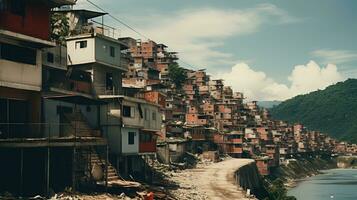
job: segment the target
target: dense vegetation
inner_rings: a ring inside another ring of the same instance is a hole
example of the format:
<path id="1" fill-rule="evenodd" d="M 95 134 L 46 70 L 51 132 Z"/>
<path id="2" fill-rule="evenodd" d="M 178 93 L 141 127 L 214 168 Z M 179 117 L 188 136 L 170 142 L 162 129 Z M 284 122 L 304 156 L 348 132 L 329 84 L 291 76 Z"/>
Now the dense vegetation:
<path id="1" fill-rule="evenodd" d="M 53 13 L 51 16 L 50 20 L 51 32 L 50 36 L 51 40 L 55 41 L 63 45 L 64 45 L 66 40 L 65 39 L 69 34 L 69 24 L 68 19 L 65 14 L 59 13 Z"/>
<path id="2" fill-rule="evenodd" d="M 268 197 L 263 200 L 296 200 L 296 198 L 292 196 L 288 196 L 287 194 L 287 190 L 284 185 L 284 182 L 280 179 L 275 179 L 270 185 L 269 183 L 268 189 L 269 197 Z"/>
<path id="3" fill-rule="evenodd" d="M 168 75 L 170 79 L 175 85 L 177 89 L 181 89 L 183 84 L 187 78 L 186 70 L 183 68 L 178 65 L 180 64 L 175 63 L 168 65 Z"/>
<path id="4" fill-rule="evenodd" d="M 338 83 L 328 87 L 324 90 L 320 90 L 304 95 L 300 95 L 286 101 L 271 109 L 271 113 L 274 119 L 278 119 L 285 120 L 292 123 L 298 122 L 302 123 L 311 130 L 318 130 L 339 139 L 357 143 L 357 79 L 348 79 L 347 81 Z"/>

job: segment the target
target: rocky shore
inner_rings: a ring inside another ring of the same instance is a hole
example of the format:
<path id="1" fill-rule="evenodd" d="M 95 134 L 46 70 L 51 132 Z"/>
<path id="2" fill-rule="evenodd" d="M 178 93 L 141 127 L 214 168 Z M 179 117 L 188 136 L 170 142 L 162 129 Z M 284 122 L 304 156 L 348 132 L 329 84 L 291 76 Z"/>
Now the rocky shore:
<path id="1" fill-rule="evenodd" d="M 335 158 L 308 157 L 310 158 L 287 159 L 282 165 L 281 164 L 278 168 L 274 169 L 271 175 L 267 177 L 266 181 L 270 182 L 277 179 L 280 179 L 284 181 L 284 185 L 288 188 L 295 187 L 299 181 L 301 181 L 308 177 L 310 177 L 321 173 L 321 170 L 325 170 L 330 169 L 337 168 L 337 163 Z"/>

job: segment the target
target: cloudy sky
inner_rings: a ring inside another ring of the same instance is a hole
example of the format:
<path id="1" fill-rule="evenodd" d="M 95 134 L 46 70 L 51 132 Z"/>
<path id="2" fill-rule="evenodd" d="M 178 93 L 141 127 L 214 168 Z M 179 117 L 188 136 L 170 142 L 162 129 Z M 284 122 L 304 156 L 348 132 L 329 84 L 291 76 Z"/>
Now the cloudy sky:
<path id="1" fill-rule="evenodd" d="M 207 68 L 207 72 L 215 78 L 224 78 L 227 85 L 231 85 L 235 90 L 244 92 L 249 99 L 262 100 L 283 100 L 293 96 L 324 88 L 329 85 L 350 78 L 357 78 L 357 11 L 357 0 L 302 0 L 296 1 L 276 0 L 272 1 L 250 0 L 158 0 L 91 0 L 118 18 L 129 24 L 154 41 L 167 44 L 171 51 L 178 51 L 184 67 L 196 69 Z M 117 29 L 121 36 L 142 37 L 107 16 L 104 21 Z M 76 8 L 97 9 L 84 0 L 78 0 Z"/>

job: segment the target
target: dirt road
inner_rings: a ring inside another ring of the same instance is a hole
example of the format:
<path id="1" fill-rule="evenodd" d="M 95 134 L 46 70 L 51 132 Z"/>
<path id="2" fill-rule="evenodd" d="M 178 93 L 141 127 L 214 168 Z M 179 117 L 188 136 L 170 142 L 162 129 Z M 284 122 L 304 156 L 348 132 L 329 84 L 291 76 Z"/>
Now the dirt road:
<path id="1" fill-rule="evenodd" d="M 241 200 L 239 199 L 245 200 L 247 199 L 244 194 L 245 192 L 240 189 L 238 185 L 235 184 L 234 174 L 240 167 L 248 164 L 255 161 L 250 159 L 238 159 L 230 158 L 226 160 L 218 163 L 214 163 L 209 165 L 189 170 L 186 170 L 174 177 L 175 181 L 180 183 L 181 189 L 180 190 L 181 195 L 177 195 L 179 199 L 198 199 L 221 200 Z M 189 189 L 189 191 L 183 188 Z"/>
<path id="2" fill-rule="evenodd" d="M 240 199 L 248 199 L 244 197 L 244 191 L 239 190 L 239 186 L 235 184 L 234 174 L 240 167 L 248 164 L 255 161 L 248 159 L 233 159 L 233 158 L 224 161 L 207 166 L 204 168 L 199 170 L 196 175 L 197 177 L 196 185 L 199 190 L 204 192 L 208 198 L 213 200 Z"/>

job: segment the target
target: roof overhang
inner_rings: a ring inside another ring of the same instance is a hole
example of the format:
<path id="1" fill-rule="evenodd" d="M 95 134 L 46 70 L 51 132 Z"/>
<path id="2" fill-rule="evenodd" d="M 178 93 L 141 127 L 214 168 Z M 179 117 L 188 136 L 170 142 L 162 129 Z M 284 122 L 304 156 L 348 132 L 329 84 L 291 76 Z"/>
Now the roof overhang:
<path id="1" fill-rule="evenodd" d="M 121 99 L 129 102 L 133 102 L 135 103 L 151 105 L 156 107 L 160 107 L 160 105 L 158 104 L 153 103 L 146 101 L 147 100 L 131 97 L 130 97 L 122 95 L 98 95 L 99 99 L 105 100 L 108 99 Z"/>
<path id="2" fill-rule="evenodd" d="M 94 11 L 82 9 L 75 10 L 73 9 L 66 9 L 64 10 L 56 10 L 52 12 L 57 13 L 77 13 L 82 16 L 83 16 L 87 19 L 90 19 L 106 15 L 107 13 Z"/>
<path id="3" fill-rule="evenodd" d="M 107 102 L 89 97 L 85 95 L 75 94 L 46 94 L 42 96 L 45 99 L 57 100 L 75 104 L 82 105 L 102 105 L 107 104 Z"/>
<path id="4" fill-rule="evenodd" d="M 12 44 L 22 46 L 33 48 L 41 48 L 54 47 L 57 45 L 53 42 L 41 39 L 26 35 L 10 31 L 2 29 L 0 29 L 0 41 L 3 42 L 11 43 Z"/>
<path id="5" fill-rule="evenodd" d="M 73 5 L 77 2 L 74 0 L 50 0 L 48 1 L 50 6 L 53 7 L 57 7 L 65 5 Z"/>

